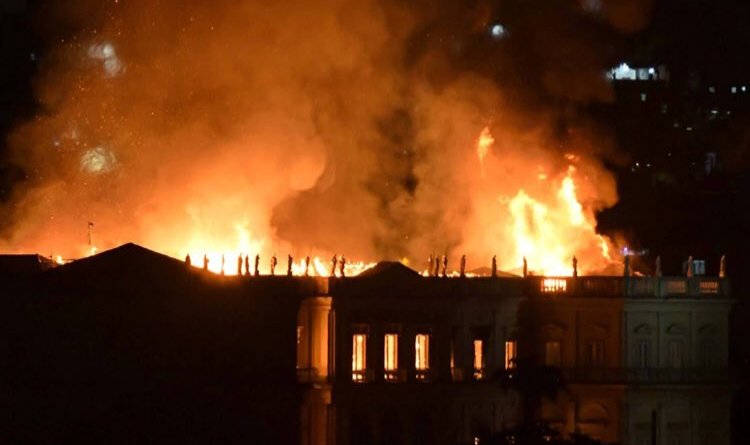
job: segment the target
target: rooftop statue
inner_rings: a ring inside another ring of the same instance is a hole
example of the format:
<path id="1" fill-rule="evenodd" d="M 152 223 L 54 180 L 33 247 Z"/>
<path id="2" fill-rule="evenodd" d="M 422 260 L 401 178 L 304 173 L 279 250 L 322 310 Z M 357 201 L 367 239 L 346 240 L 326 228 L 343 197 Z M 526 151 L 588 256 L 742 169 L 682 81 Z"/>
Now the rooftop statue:
<path id="1" fill-rule="evenodd" d="M 330 274 L 332 277 L 335 276 L 337 264 L 338 260 L 336 254 L 334 254 L 331 260 L 332 265 L 331 268 L 331 272 Z"/>

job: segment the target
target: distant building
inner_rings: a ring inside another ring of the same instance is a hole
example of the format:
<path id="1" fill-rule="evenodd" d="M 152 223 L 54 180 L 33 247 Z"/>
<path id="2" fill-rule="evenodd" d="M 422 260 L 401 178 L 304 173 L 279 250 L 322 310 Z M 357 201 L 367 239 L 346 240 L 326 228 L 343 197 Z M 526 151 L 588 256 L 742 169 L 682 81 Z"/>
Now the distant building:
<path id="1" fill-rule="evenodd" d="M 486 433 L 512 427 L 520 421 L 519 394 L 502 389 L 493 376 L 524 356 L 563 370 L 568 389 L 543 406 L 539 416 L 564 433 L 581 432 L 604 441 L 639 445 L 728 444 L 732 384 L 728 370 L 728 317 L 732 305 L 728 279 L 711 277 L 424 277 L 399 263 L 383 262 L 354 278 L 216 276 L 131 244 L 88 258 L 38 273 L 31 279 L 14 279 L 13 294 L 5 296 L 6 314 L 13 312 L 10 341 L 16 351 L 8 381 L 21 382 L 6 400 L 21 407 L 8 437 L 22 443 L 73 443 L 93 423 L 101 440 L 147 437 L 165 442 L 222 440 L 314 445 L 397 444 L 473 444 Z"/>

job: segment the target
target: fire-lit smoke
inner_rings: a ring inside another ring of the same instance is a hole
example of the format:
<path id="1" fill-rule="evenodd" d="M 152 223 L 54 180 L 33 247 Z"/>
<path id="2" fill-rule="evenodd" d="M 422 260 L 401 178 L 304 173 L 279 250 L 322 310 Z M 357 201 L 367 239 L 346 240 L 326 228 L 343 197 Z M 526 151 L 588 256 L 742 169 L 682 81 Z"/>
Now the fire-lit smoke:
<path id="1" fill-rule="evenodd" d="M 12 201 L 2 209 L 2 250 L 48 253 L 73 258 L 132 241 L 180 258 L 189 253 L 198 267 L 206 254 L 215 268 L 223 254 L 229 274 L 240 256 L 262 255 L 261 272 L 269 272 L 271 255 L 278 255 L 277 274 L 287 271 L 287 254 L 293 255 L 297 274 L 305 257 L 317 258 L 319 275 L 330 268 L 327 258 L 342 253 L 355 264 L 383 259 L 410 259 L 416 263 L 430 254 L 468 255 L 470 268 L 485 266 L 496 253 L 501 268 L 517 269 L 525 255 L 532 270 L 563 274 L 572 256 L 577 254 L 583 271 L 602 270 L 609 262 L 606 240 L 595 233 L 595 213 L 616 201 L 614 181 L 598 160 L 609 153 L 608 141 L 580 109 L 592 101 L 608 100 L 612 94 L 603 73 L 611 64 L 609 50 L 620 36 L 619 1 L 583 2 L 510 1 L 494 8 L 491 3 L 366 1 L 355 4 L 334 0 L 269 2 L 255 1 L 114 1 L 76 0 L 41 10 L 38 23 L 51 47 L 42 60 L 35 90 L 41 106 L 37 117 L 16 130 L 11 139 L 13 161 L 27 172 L 27 181 L 17 185 Z M 628 25 L 646 8 L 628 8 Z M 44 33 L 49 23 L 57 23 L 55 35 Z M 86 222 L 95 222 L 90 242 Z"/>

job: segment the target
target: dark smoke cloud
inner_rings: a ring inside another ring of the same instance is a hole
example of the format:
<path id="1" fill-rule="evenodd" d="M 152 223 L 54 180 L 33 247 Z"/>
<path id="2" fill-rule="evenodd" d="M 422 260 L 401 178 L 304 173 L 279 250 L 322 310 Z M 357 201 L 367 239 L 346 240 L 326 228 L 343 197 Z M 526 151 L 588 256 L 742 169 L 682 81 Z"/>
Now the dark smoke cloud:
<path id="1" fill-rule="evenodd" d="M 614 63 L 622 33 L 644 26 L 649 3 L 518 0 L 501 2 L 385 1 L 346 2 L 335 0 L 270 2 L 230 0 L 211 1 L 110 1 L 78 0 L 49 5 L 39 18 L 40 30 L 54 42 L 37 79 L 37 96 L 45 111 L 13 134 L 14 158 L 31 176 L 2 214 L 15 222 L 3 235 L 11 250 L 53 250 L 75 256 L 84 243 L 83 221 L 96 221 L 99 244 L 106 246 L 128 241 L 141 242 L 172 254 L 184 254 L 182 247 L 243 235 L 264 239 L 263 252 L 290 250 L 296 255 L 337 252 L 364 258 L 420 258 L 430 252 L 464 248 L 487 254 L 477 246 L 484 194 L 511 196 L 520 188 L 535 189 L 529 173 L 542 164 L 558 175 L 567 168 L 561 154 L 573 151 L 586 158 L 579 168 L 600 187 L 581 187 L 583 203 L 596 211 L 616 201 L 613 181 L 595 159 L 610 149 L 583 110 L 591 102 L 612 100 L 611 90 L 602 72 Z M 489 124 L 496 142 L 487 168 L 493 176 L 483 182 L 477 179 L 476 137 Z M 507 32 L 498 38 L 489 32 L 494 23 L 502 23 Z"/>

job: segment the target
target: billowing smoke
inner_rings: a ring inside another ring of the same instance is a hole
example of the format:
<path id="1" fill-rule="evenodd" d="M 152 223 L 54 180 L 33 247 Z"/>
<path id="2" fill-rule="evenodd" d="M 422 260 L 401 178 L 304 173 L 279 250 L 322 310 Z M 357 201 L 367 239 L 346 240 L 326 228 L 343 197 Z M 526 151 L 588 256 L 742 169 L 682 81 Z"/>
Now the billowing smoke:
<path id="1" fill-rule="evenodd" d="M 12 135 L 13 159 L 29 174 L 1 215 L 10 223 L 1 235 L 6 249 L 79 256 L 88 251 L 87 222 L 94 222 L 94 244 L 103 249 L 131 240 L 175 256 L 204 250 L 303 256 L 339 253 L 361 259 L 406 258 L 419 262 L 429 254 L 468 254 L 476 266 L 498 253 L 503 267 L 519 264 L 510 202 L 522 192 L 551 207 L 566 175 L 575 175 L 577 197 L 587 218 L 617 201 L 613 178 L 600 164 L 612 149 L 605 135 L 585 114 L 590 103 L 611 100 L 611 90 L 603 73 L 616 62 L 616 48 L 623 35 L 646 24 L 649 3 L 616 0 L 464 2 L 368 0 L 354 3 L 337 0 L 266 2 L 255 0 L 177 1 L 114 1 L 76 0 L 40 11 L 40 30 L 56 23 L 35 87 L 42 111 Z M 571 249 L 567 256 L 598 249 L 594 234 L 571 233 L 554 248 Z M 475 145 L 485 126 L 494 140 L 480 162 Z"/>

